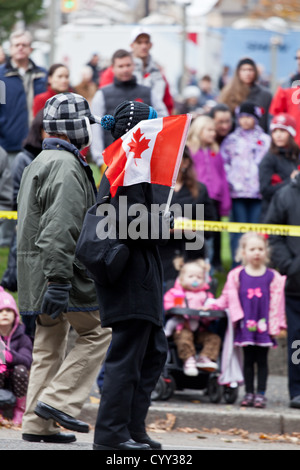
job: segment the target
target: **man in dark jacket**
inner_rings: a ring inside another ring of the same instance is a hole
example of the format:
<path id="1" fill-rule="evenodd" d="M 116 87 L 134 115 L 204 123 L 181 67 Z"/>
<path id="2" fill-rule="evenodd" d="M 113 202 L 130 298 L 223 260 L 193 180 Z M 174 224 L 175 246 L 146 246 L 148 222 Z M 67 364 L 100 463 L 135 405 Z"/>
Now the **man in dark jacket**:
<path id="1" fill-rule="evenodd" d="M 120 49 L 113 54 L 112 60 L 114 76 L 114 82 L 98 90 L 93 100 L 91 108 L 93 113 L 99 116 L 107 114 L 112 114 L 117 106 L 122 102 L 126 100 L 130 100 L 142 102 L 155 108 L 159 117 L 167 116 L 168 112 L 163 102 L 150 87 L 138 84 L 134 72 L 134 63 L 130 52 Z M 91 147 L 92 158 L 100 167 L 103 162 L 102 153 L 105 148 L 113 142 L 112 136 L 104 131 L 100 126 L 92 128 L 93 136 L 93 141 Z"/>
<path id="2" fill-rule="evenodd" d="M 28 31 L 16 31 L 11 34 L 10 39 L 10 56 L 4 64 L 0 66 L 0 83 L 1 87 L 0 94 L 0 145 L 4 148 L 8 155 L 9 164 L 11 169 L 17 153 L 21 151 L 23 142 L 28 133 L 32 118 L 32 105 L 34 96 L 45 91 L 47 87 L 47 72 L 44 68 L 39 67 L 30 59 L 32 38 Z M 0 244 L 8 246 L 13 236 L 15 228 L 15 222 L 7 219 L 1 222 L 0 233 Z"/>
<path id="3" fill-rule="evenodd" d="M 275 268 L 279 269 L 280 273 L 286 275 L 287 279 L 285 291 L 286 299 L 286 310 L 288 329 L 288 368 L 290 403 L 291 408 L 300 408 L 300 383 L 299 350 L 300 326 L 300 237 L 288 236 L 270 236 L 271 258 Z M 291 182 L 283 187 L 274 194 L 266 216 L 263 222 L 271 224 L 294 225 L 300 225 L 300 208 L 299 204 L 300 196 L 300 174 L 299 172 Z"/>
<path id="4" fill-rule="evenodd" d="M 161 447 L 159 443 L 154 441 L 146 434 L 145 421 L 151 399 L 151 394 L 158 380 L 165 363 L 167 352 L 167 341 L 163 330 L 162 267 L 157 245 L 162 241 L 162 234 L 167 233 L 157 231 L 153 233 L 150 226 L 152 218 L 151 206 L 153 202 L 152 185 L 148 183 L 140 183 L 118 188 L 117 192 L 110 202 L 117 215 L 117 225 L 128 227 L 136 222 L 138 216 L 130 216 L 135 206 L 143 209 L 141 216 L 149 223 L 144 237 L 130 238 L 130 233 L 124 242 L 128 247 L 130 254 L 126 265 L 116 281 L 104 283 L 99 279 L 96 284 L 100 307 L 101 325 L 112 328 L 112 341 L 105 362 L 105 372 L 99 411 L 95 428 L 94 450 L 143 450 Z M 117 107 L 114 114 L 116 125 L 111 131 L 115 140 L 125 134 L 128 125 L 132 128 L 142 120 L 151 119 L 150 107 L 143 103 L 126 101 Z M 100 204 L 108 200 L 110 192 L 110 183 L 104 173 L 99 190 L 97 200 Z M 154 213 L 159 219 L 161 229 L 169 231 L 170 226 L 162 216 Z M 121 207 L 123 198 L 126 197 L 127 207 Z"/>
<path id="5" fill-rule="evenodd" d="M 27 135 L 32 119 L 32 104 L 34 96 L 45 91 L 47 87 L 47 71 L 41 67 L 37 66 L 29 57 L 32 51 L 31 44 L 32 39 L 30 33 L 25 31 L 11 33 L 10 42 L 10 58 L 7 59 L 6 63 L 0 66 L 0 80 L 5 84 L 5 104 L 0 104 L 0 145 L 6 150 L 8 154 L 13 156 L 18 152 L 22 150 L 22 144 Z"/>

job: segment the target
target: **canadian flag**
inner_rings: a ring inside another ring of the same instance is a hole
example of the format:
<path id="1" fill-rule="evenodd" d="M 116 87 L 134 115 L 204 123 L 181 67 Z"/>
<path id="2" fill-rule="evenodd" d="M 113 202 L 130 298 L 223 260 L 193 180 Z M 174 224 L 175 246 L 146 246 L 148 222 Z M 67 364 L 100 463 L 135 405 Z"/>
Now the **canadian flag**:
<path id="1" fill-rule="evenodd" d="M 192 117 L 189 113 L 183 115 L 177 115 L 154 119 L 141 121 L 131 130 L 118 139 L 105 149 L 103 153 L 104 162 L 108 167 L 106 171 L 106 175 L 110 183 L 110 191 L 113 198 L 119 186 L 128 186 L 143 182 L 154 183 L 174 187 L 177 177 L 180 165 L 188 131 Z"/>

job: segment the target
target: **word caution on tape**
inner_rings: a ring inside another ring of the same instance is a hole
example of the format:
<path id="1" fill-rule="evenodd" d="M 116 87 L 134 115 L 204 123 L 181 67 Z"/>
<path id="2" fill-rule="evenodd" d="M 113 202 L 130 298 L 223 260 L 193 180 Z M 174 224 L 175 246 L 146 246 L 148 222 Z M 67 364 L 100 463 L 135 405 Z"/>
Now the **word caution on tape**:
<path id="1" fill-rule="evenodd" d="M 258 224 L 237 222 L 217 221 L 205 221 L 199 220 L 175 219 L 175 229 L 199 231 L 227 232 L 236 233 L 243 233 L 253 231 L 269 235 L 290 236 L 300 236 L 300 226 L 256 223 Z M 13 219 L 17 220 L 17 211 L 0 211 L 0 219 Z"/>
<path id="2" fill-rule="evenodd" d="M 300 236 L 300 226 L 283 225 L 271 224 L 260 224 L 231 222 L 215 221 L 209 221 L 189 220 L 184 219 L 180 220 L 175 220 L 175 229 L 189 230 L 222 232 L 241 233 L 252 231 L 270 235 L 293 236 Z"/>

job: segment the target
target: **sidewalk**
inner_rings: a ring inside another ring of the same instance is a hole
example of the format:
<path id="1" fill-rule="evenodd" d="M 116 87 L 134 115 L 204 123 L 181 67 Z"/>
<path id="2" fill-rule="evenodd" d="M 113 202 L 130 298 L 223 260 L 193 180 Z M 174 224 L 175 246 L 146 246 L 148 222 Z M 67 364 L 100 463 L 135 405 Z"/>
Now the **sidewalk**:
<path id="1" fill-rule="evenodd" d="M 300 410 L 289 408 L 288 380 L 287 375 L 287 359 L 286 336 L 278 339 L 278 348 L 269 350 L 269 373 L 266 396 L 267 400 L 267 407 L 263 410 L 248 408 L 242 408 L 239 404 L 244 395 L 244 387 L 240 386 L 238 398 L 234 404 L 228 404 L 223 400 L 217 404 L 211 403 L 204 391 L 191 390 L 177 391 L 168 401 L 152 401 L 147 418 L 147 425 L 162 426 L 169 425 L 167 417 L 175 422 L 173 428 L 217 428 L 223 430 L 235 428 L 242 429 L 252 432 L 258 432 L 282 434 L 296 432 L 300 432 Z M 96 419 L 100 398 L 96 384 L 81 413 L 81 418 L 94 425 Z"/>
<path id="2" fill-rule="evenodd" d="M 203 428 L 227 430 L 234 428 L 246 430 L 250 432 L 257 432 L 283 434 L 285 433 L 300 432 L 300 410 L 289 408 L 289 399 L 286 376 L 270 375 L 268 380 L 267 395 L 267 407 L 263 410 L 251 408 L 242 408 L 239 404 L 244 394 L 244 386 L 240 387 L 238 400 L 233 404 L 228 404 L 223 400 L 216 405 L 210 402 L 204 391 L 187 390 L 183 391 L 176 391 L 168 401 L 153 401 L 148 413 L 147 424 L 150 428 L 154 426 L 163 429 L 172 423 L 172 429 L 179 428 Z M 98 409 L 99 396 L 96 387 L 96 385 L 83 409 L 80 418 L 94 425 Z"/>
<path id="3" fill-rule="evenodd" d="M 285 441 L 281 444 L 277 441 L 260 439 L 258 434 L 272 435 L 298 433 L 300 432 L 300 410 L 289 409 L 289 400 L 287 390 L 287 380 L 286 376 L 270 375 L 268 385 L 268 406 L 265 410 L 249 409 L 242 409 L 238 404 L 244 393 L 242 386 L 236 404 L 229 405 L 224 402 L 217 404 L 210 403 L 208 397 L 202 392 L 187 390 L 183 392 L 175 392 L 174 396 L 167 401 L 153 402 L 149 410 L 147 421 L 148 432 L 156 440 L 162 441 L 163 449 L 175 452 L 179 450 L 225 450 L 280 450 L 299 450 L 299 442 Z M 0 450 L 92 450 L 93 434 L 100 398 L 95 384 L 87 401 L 83 408 L 80 418 L 89 423 L 91 427 L 91 432 L 87 434 L 76 433 L 77 439 L 76 443 L 66 444 L 32 443 L 21 440 L 21 429 L 0 427 Z M 246 430 L 253 436 L 247 440 L 239 438 Z M 198 440 L 199 434 L 203 439 L 205 435 L 205 439 Z M 233 438 L 235 433 L 238 439 Z M 227 436 L 225 431 L 230 431 Z"/>

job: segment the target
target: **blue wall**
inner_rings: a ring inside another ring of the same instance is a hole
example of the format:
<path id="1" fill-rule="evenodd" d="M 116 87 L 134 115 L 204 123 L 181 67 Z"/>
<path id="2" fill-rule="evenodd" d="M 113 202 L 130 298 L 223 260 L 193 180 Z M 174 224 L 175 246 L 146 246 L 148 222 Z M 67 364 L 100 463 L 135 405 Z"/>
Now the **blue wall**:
<path id="1" fill-rule="evenodd" d="M 285 79 L 296 71 L 296 62 L 295 57 L 297 49 L 300 48 L 300 32 L 291 32 L 287 34 L 280 34 L 264 30 L 253 29 L 237 30 L 229 28 L 225 28 L 221 30 L 223 35 L 223 65 L 229 65 L 233 73 L 240 58 L 247 56 L 252 58 L 258 64 L 263 65 L 266 74 L 270 76 L 271 68 L 271 47 L 270 42 L 272 37 L 276 36 L 280 36 L 282 40 L 282 44 L 278 47 L 277 64 L 277 80 L 281 81 Z"/>

